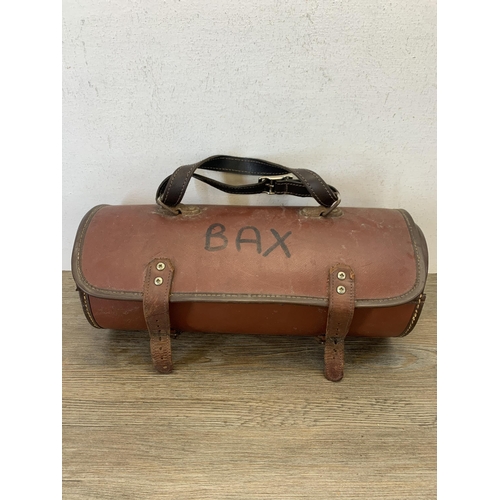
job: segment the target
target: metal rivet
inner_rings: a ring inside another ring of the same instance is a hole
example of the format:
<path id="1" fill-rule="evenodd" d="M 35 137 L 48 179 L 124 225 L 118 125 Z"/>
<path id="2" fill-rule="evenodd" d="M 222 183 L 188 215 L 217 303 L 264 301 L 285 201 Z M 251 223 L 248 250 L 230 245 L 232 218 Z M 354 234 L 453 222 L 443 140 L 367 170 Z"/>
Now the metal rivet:
<path id="1" fill-rule="evenodd" d="M 163 283 L 163 279 L 160 277 L 156 277 L 154 281 L 155 285 L 161 285 Z"/>
<path id="2" fill-rule="evenodd" d="M 157 270 L 161 271 L 165 269 L 165 264 L 162 262 L 158 262 L 156 266 Z"/>
<path id="3" fill-rule="evenodd" d="M 337 288 L 337 292 L 340 294 L 344 294 L 346 291 L 345 287 L 343 286 L 338 286 Z"/>
<path id="4" fill-rule="evenodd" d="M 337 276 L 339 278 L 337 279 L 344 280 L 346 278 L 346 274 L 345 273 L 341 271 L 342 272 L 339 272 Z"/>

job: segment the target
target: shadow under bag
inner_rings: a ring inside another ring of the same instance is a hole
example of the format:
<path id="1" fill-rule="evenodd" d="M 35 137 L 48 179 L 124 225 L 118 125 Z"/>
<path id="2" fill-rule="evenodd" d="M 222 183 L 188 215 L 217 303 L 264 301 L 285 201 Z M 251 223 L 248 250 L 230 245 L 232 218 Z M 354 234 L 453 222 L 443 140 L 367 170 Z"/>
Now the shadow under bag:
<path id="1" fill-rule="evenodd" d="M 323 336 L 325 341 L 325 377 L 334 382 L 343 378 L 345 336 L 385 337 L 404 336 L 414 328 L 425 300 L 424 289 L 428 267 L 427 246 L 422 232 L 405 210 L 339 207 L 340 193 L 311 170 L 290 168 L 258 159 L 214 156 L 195 164 L 181 167 L 161 183 L 156 194 L 156 205 L 99 205 L 86 214 L 77 232 L 72 259 L 72 272 L 79 291 L 85 316 L 94 327 L 124 330 L 149 330 L 153 365 L 160 373 L 169 373 L 173 369 L 170 336 L 170 331 L 316 336 Z M 289 195 L 314 198 L 320 206 L 308 207 L 198 205 L 192 206 L 180 204 L 192 176 L 227 193 Z M 243 185 L 229 185 L 196 173 L 197 169 L 260 176 L 257 183 Z"/>

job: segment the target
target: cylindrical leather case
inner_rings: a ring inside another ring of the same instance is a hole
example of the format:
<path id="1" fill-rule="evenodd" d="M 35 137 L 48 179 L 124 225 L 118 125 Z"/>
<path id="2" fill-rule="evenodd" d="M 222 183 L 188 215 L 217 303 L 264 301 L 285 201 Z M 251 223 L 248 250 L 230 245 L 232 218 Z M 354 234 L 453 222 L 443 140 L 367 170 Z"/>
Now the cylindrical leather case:
<path id="1" fill-rule="evenodd" d="M 169 328 L 181 331 L 325 336 L 344 340 L 344 336 L 390 337 L 407 335 L 416 324 L 425 299 L 424 290 L 428 266 L 427 248 L 423 234 L 405 210 L 393 209 L 339 207 L 339 193 L 311 171 L 295 170 L 260 160 L 218 156 L 179 169 L 159 186 L 156 205 L 98 206 L 89 211 L 80 224 L 74 245 L 72 268 L 86 317 L 94 327 L 127 330 L 154 330 L 147 311 L 153 311 L 151 318 L 168 316 L 168 325 L 158 330 L 168 337 Z M 286 194 L 315 197 L 320 207 L 181 205 L 180 201 L 192 176 L 227 192 Z M 257 184 L 232 186 L 193 173 L 197 168 L 264 175 Z M 335 324 L 336 317 L 343 318 L 348 318 Z"/>

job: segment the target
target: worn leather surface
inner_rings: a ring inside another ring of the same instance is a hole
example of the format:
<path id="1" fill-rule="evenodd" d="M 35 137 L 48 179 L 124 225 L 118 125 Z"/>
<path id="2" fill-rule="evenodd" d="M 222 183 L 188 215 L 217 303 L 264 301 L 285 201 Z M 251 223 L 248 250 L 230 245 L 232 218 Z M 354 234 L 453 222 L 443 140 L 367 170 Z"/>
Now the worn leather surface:
<path id="1" fill-rule="evenodd" d="M 165 258 L 155 258 L 147 265 L 143 287 L 143 310 L 144 316 L 150 336 L 150 347 L 153 364 L 157 371 L 164 373 L 170 373 L 173 369 L 171 352 L 170 331 L 170 322 L 169 299 L 174 270 L 173 266 L 169 260 Z M 158 263 L 163 267 L 158 269 Z"/>
<path id="2" fill-rule="evenodd" d="M 423 240 L 418 229 L 403 211 L 387 209 L 343 208 L 341 217 L 305 217 L 297 207 L 200 206 L 200 214 L 192 216 L 169 216 L 153 205 L 105 206 L 96 209 L 82 224 L 74 246 L 73 273 L 78 286 L 90 296 L 123 300 L 141 300 L 145 269 L 152 258 L 168 256 L 176 270 L 171 297 L 171 302 L 254 302 L 291 303 L 328 307 L 328 272 L 333 263 L 349 264 L 356 275 L 356 307 L 381 307 L 402 304 L 415 300 L 423 291 L 427 269 Z"/>
<path id="3" fill-rule="evenodd" d="M 96 206 L 82 220 L 76 236 L 72 260 L 72 270 L 87 318 L 95 327 L 149 331 L 153 364 L 158 371 L 169 374 L 172 370 L 170 330 L 233 333 L 319 335 L 325 338 L 325 377 L 333 382 L 343 379 L 344 339 L 348 334 L 381 337 L 405 335 L 415 326 L 423 303 L 428 260 L 427 247 L 422 233 L 405 210 L 338 207 L 340 193 L 309 169 L 292 169 L 258 159 L 217 156 L 178 169 L 161 183 L 156 194 L 157 205 Z M 181 201 L 192 177 L 228 193 L 251 194 L 287 194 L 314 198 L 321 207 L 181 206 Z M 262 176 L 258 183 L 234 186 L 194 173 L 198 169 Z"/>
<path id="4" fill-rule="evenodd" d="M 345 265 L 338 265 L 331 268 L 329 278 L 329 304 L 325 340 L 325 350 L 324 354 L 325 364 L 325 377 L 331 381 L 339 381 L 343 378 L 344 360 L 344 340 L 348 333 L 353 318 L 355 306 L 355 276 L 351 268 Z"/>

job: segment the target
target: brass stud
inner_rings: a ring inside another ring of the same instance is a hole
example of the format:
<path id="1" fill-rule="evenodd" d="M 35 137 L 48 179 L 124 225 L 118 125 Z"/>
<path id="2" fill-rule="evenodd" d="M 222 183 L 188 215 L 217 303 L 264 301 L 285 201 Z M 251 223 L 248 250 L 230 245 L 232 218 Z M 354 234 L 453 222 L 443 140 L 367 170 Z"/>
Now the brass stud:
<path id="1" fill-rule="evenodd" d="M 346 291 L 345 287 L 341 285 L 337 287 L 337 293 L 342 294 L 344 294 Z"/>
<path id="2" fill-rule="evenodd" d="M 161 285 L 163 283 L 163 279 L 160 277 L 156 277 L 154 281 L 154 284 L 157 285 Z"/>
<path id="3" fill-rule="evenodd" d="M 157 270 L 161 271 L 165 269 L 165 264 L 162 262 L 158 262 L 156 266 Z"/>
<path id="4" fill-rule="evenodd" d="M 339 272 L 337 276 L 339 280 L 344 280 L 346 278 L 346 274 L 345 273 L 341 271 L 342 272 Z"/>

